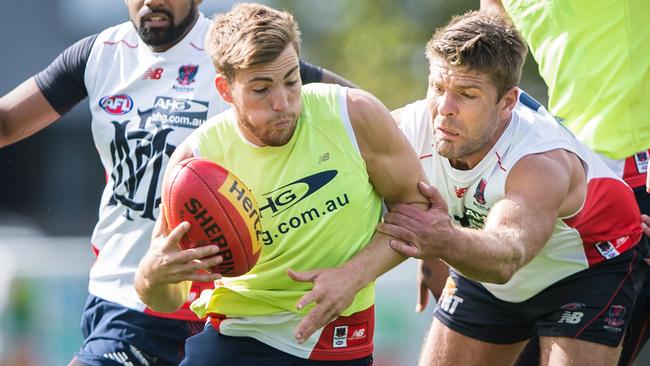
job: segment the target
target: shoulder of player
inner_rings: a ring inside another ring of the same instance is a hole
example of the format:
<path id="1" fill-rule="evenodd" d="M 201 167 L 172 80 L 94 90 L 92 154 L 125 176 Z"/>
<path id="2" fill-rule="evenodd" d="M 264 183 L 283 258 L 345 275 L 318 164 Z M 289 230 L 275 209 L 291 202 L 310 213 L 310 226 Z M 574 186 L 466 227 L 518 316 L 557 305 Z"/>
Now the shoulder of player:
<path id="1" fill-rule="evenodd" d="M 382 122 L 386 122 L 386 118 L 377 118 L 382 116 L 391 115 L 388 110 L 378 99 L 368 92 L 358 89 L 348 89 L 346 99 L 348 112 L 352 125 L 356 132 L 358 128 L 364 132 L 373 132 L 368 130 L 375 129 L 382 125 Z M 392 119 L 388 119 L 390 122 Z"/>
<path id="2" fill-rule="evenodd" d="M 132 48 L 136 48 L 140 40 L 131 22 L 127 21 L 107 28 L 100 32 L 97 37 L 96 44 L 116 45 L 120 43 L 123 43 Z"/>
<path id="3" fill-rule="evenodd" d="M 356 89 L 349 89 L 347 95 L 347 105 L 349 118 L 362 155 L 366 161 L 373 156 L 383 156 L 387 155 L 400 154 L 409 143 L 403 136 L 392 117 L 389 110 L 375 97 L 371 94 L 362 90 Z"/>
<path id="4" fill-rule="evenodd" d="M 429 115 L 427 108 L 427 99 L 422 99 L 413 102 L 391 111 L 391 114 L 396 123 L 403 132 L 407 126 L 414 125 L 418 125 L 424 123 L 428 123 L 428 118 L 422 118 L 422 115 Z"/>
<path id="5" fill-rule="evenodd" d="M 556 190 L 560 193 L 566 193 L 569 189 L 574 177 L 579 174 L 580 162 L 578 157 L 574 154 L 561 148 L 544 152 L 526 155 L 519 159 L 511 169 L 506 181 L 506 192 L 519 191 L 529 191 L 535 187 L 539 187 L 549 193 Z"/>

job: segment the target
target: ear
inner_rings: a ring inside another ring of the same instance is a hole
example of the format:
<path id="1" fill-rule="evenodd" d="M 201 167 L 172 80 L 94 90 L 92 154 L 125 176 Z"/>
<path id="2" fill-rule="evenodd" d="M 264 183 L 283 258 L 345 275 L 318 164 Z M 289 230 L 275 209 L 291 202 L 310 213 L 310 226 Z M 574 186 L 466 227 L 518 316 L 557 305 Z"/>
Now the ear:
<path id="1" fill-rule="evenodd" d="M 231 87 L 229 83 L 223 75 L 217 73 L 215 80 L 215 85 L 218 92 L 224 101 L 231 104 L 233 103 L 233 100 L 231 91 Z"/>
<path id="2" fill-rule="evenodd" d="M 519 91 L 518 87 L 513 87 L 504 94 L 499 102 L 499 116 L 503 119 L 511 118 L 510 117 L 514 108 L 517 103 L 519 95 Z"/>

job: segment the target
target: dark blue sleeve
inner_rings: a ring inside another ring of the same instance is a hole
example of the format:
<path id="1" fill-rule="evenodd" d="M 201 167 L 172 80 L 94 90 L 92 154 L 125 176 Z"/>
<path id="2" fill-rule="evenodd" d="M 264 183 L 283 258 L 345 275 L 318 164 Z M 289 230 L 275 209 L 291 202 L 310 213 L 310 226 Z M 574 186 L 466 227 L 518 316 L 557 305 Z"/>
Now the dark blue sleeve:
<path id="1" fill-rule="evenodd" d="M 39 88 L 53 108 L 61 115 L 68 111 L 82 100 L 88 95 L 84 80 L 85 68 L 93 45 L 98 34 L 94 34 L 78 41 L 65 50 L 48 66 L 43 70 L 36 74 L 34 78 Z"/>
<path id="2" fill-rule="evenodd" d="M 321 82 L 323 74 L 322 67 L 315 65 L 309 63 L 302 60 L 300 60 L 300 72 L 302 84 L 306 84 L 318 82 Z"/>

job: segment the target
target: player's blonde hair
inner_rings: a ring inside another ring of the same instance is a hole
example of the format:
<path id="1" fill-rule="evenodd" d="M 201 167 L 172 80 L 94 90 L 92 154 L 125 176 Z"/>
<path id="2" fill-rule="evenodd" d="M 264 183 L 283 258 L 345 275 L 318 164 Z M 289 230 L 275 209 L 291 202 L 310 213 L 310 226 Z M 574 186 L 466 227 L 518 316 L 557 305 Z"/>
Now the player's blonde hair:
<path id="1" fill-rule="evenodd" d="M 499 12 L 480 10 L 482 11 L 472 11 L 460 16 L 456 16 L 444 27 L 436 30 L 431 40 L 427 43 L 425 53 L 430 62 L 438 58 L 447 61 L 452 65 L 473 71 L 487 73 L 496 86 L 499 99 L 509 90 L 519 84 L 527 51 L 526 43 L 507 17 Z"/>
<path id="2" fill-rule="evenodd" d="M 300 48 L 300 32 L 297 24 L 292 15 L 286 12 L 273 9 L 265 5 L 246 3 L 235 4 L 229 12 L 218 14 L 210 26 L 206 40 L 206 50 L 218 72 L 224 76 L 228 82 L 233 82 L 236 70 L 245 69 L 249 67 L 274 61 L 285 49 L 288 45 L 292 45 L 299 56 Z"/>

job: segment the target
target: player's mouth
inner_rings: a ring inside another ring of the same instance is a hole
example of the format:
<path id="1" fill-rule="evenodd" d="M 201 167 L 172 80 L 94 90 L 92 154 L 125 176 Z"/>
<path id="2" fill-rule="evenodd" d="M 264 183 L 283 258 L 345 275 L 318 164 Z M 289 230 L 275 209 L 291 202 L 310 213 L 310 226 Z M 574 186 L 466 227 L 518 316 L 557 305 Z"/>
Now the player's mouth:
<path id="1" fill-rule="evenodd" d="M 288 128 L 292 125 L 292 121 L 289 119 L 284 119 L 274 123 L 274 127 L 277 129 L 284 129 Z"/>
<path id="2" fill-rule="evenodd" d="M 295 119 L 288 115 L 284 115 L 286 116 L 283 116 L 279 119 L 273 122 L 272 123 L 273 128 L 278 129 L 284 129 L 288 128 L 292 126 L 295 120 Z"/>
<path id="3" fill-rule="evenodd" d="M 167 14 L 163 12 L 152 12 L 141 17 L 141 25 L 145 27 L 151 28 L 155 28 L 168 27 L 171 25 L 171 17 Z"/>
<path id="4" fill-rule="evenodd" d="M 456 139 L 460 136 L 459 134 L 451 130 L 439 127 L 437 127 L 436 130 L 435 134 L 440 138 L 445 139 L 452 139 L 450 140 Z"/>

